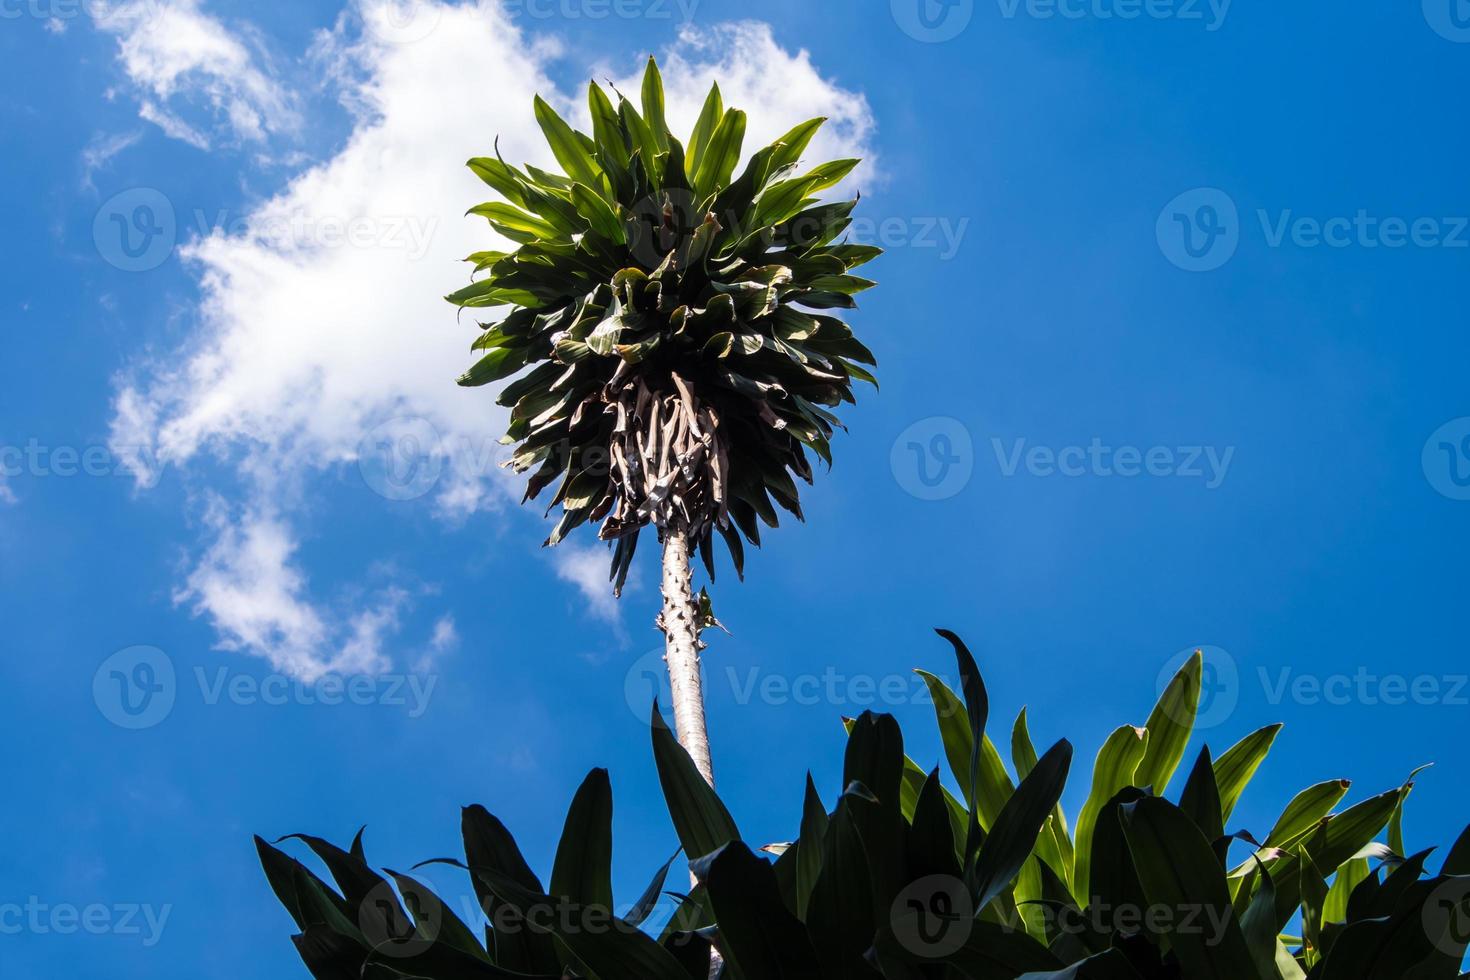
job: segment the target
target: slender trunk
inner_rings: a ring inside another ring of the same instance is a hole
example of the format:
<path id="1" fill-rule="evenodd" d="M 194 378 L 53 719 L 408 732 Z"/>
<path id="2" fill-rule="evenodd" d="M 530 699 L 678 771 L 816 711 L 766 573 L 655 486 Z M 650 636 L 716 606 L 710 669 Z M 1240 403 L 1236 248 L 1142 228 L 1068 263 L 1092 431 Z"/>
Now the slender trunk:
<path id="1" fill-rule="evenodd" d="M 705 714 L 699 654 L 698 609 L 692 592 L 690 546 L 687 534 L 683 531 L 664 530 L 662 592 L 664 602 L 658 625 L 665 635 L 666 645 L 665 660 L 670 679 L 677 738 L 682 746 L 688 751 L 697 769 L 712 788 L 714 781 Z M 712 949 L 709 976 L 712 980 L 721 974 L 723 962 L 718 949 Z M 699 884 L 698 878 L 690 871 L 691 889 Z"/>
<path id="2" fill-rule="evenodd" d="M 713 787 L 714 782 L 705 715 L 699 655 L 699 634 L 696 602 L 692 593 L 689 540 L 686 532 L 668 529 L 663 532 L 662 594 L 664 601 L 659 623 L 666 640 L 665 660 L 670 679 L 677 737 L 682 746 L 688 751 L 701 775 Z"/>

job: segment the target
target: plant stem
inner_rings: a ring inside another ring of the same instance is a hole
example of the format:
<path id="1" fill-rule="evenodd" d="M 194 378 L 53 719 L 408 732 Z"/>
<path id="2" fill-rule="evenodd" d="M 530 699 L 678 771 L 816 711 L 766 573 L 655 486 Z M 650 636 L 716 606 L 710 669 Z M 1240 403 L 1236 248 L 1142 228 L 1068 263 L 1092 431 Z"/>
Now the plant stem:
<path id="1" fill-rule="evenodd" d="M 665 661 L 670 678 L 676 731 L 679 742 L 689 753 L 701 775 L 713 787 L 714 781 L 705 714 L 699 654 L 699 634 L 696 603 L 692 592 L 689 542 L 687 532 L 666 528 L 663 533 L 662 612 L 657 623 L 665 635 L 666 645 Z"/>

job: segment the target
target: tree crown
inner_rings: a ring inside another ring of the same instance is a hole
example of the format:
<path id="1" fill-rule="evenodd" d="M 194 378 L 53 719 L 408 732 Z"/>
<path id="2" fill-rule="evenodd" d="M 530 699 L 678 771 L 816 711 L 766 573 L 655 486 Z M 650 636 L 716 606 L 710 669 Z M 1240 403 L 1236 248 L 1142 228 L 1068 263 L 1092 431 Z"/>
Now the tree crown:
<path id="1" fill-rule="evenodd" d="M 847 177 L 859 160 L 837 160 L 799 173 L 800 158 L 825 120 L 809 119 L 751 156 L 737 176 L 746 127 L 746 113 L 726 106 L 714 85 L 686 145 L 668 130 L 661 73 L 651 58 L 642 81 L 641 109 L 615 89 L 616 105 L 595 81 L 588 88 L 592 135 L 575 130 L 538 96 L 534 112 L 563 173 L 510 165 L 498 156 L 471 159 L 467 165 L 503 198 L 469 209 L 519 247 L 513 252 L 481 252 L 468 257 L 480 278 L 446 298 L 461 307 L 497 307 L 509 312 L 483 329 L 472 347 L 479 359 L 458 382 L 471 387 L 512 378 L 497 399 L 512 412 L 503 443 L 516 447 L 508 466 L 529 476 L 526 501 L 557 484 L 546 510 L 563 509 L 548 546 L 585 521 L 601 522 L 599 536 L 613 544 L 611 577 L 621 591 L 641 532 L 648 524 L 690 535 L 713 578 L 712 536 L 722 535 L 738 572 L 743 572 L 743 537 L 758 546 L 761 524 L 777 527 L 776 505 L 802 518 L 795 477 L 812 483 L 808 449 L 830 465 L 832 432 L 842 424 L 830 410 L 853 400 L 853 380 L 877 383 L 864 366 L 876 361 L 838 314 L 856 307 L 854 295 L 875 285 L 851 271 L 882 253 L 877 247 L 840 242 L 858 199 L 828 204 L 818 196 Z"/>

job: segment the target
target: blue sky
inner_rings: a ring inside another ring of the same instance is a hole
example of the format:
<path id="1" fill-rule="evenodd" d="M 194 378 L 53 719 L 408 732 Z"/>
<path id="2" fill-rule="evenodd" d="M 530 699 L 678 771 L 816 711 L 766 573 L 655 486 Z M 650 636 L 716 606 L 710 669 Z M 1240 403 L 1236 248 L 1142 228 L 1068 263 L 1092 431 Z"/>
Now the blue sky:
<path id="1" fill-rule="evenodd" d="M 657 590 L 652 548 L 620 604 L 601 588 L 602 555 L 586 537 L 544 553 L 546 526 L 494 466 L 498 418 L 488 394 L 455 388 L 471 334 L 438 297 L 466 281 L 456 259 L 490 240 L 462 211 L 486 196 L 460 163 L 500 139 L 508 158 L 537 159 L 531 92 L 568 106 L 589 75 L 628 80 L 651 51 L 665 63 L 676 118 L 689 118 L 712 74 L 763 136 L 818 113 L 834 119 L 816 153 L 864 155 L 860 236 L 889 248 L 854 325 L 879 356 L 883 389 L 849 411 L 835 466 L 809 494 L 808 525 L 784 527 L 713 593 L 725 624 L 706 662 L 717 779 L 750 840 L 792 837 L 805 769 L 836 792 L 843 716 L 871 707 L 899 715 L 915 759 L 937 762 L 938 742 L 910 668 L 954 672 L 936 624 L 967 636 L 990 683 L 996 734 L 1027 704 L 1038 744 L 1069 736 L 1085 761 L 1117 724 L 1141 724 L 1176 654 L 1207 646 L 1214 678 L 1204 739 L 1218 752 L 1260 724 L 1288 724 L 1235 820 L 1261 832 L 1298 787 L 1350 777 L 1354 799 L 1392 787 L 1425 762 L 1405 825 L 1413 845 L 1447 844 L 1467 821 L 1466 545 L 1470 534 L 1470 408 L 1463 294 L 1470 239 L 1466 130 L 1450 108 L 1470 69 L 1470 25 L 1450 0 L 1379 6 L 1105 0 L 822 3 L 698 0 L 524 0 L 498 7 L 160 0 L 106 5 L 30 0 L 0 5 L 6 261 L 0 265 L 0 318 L 9 369 L 0 392 L 0 595 L 5 606 L 0 708 L 10 740 L 0 862 L 0 964 L 7 979 L 297 976 L 288 925 L 256 868 L 249 836 L 306 831 L 344 841 L 365 822 L 370 858 L 392 867 L 455 852 L 459 806 L 480 801 L 516 830 L 535 866 L 547 870 L 567 801 L 589 767 L 610 767 L 615 788 L 619 894 L 630 901 L 675 845 L 649 759 L 646 711 Z M 467 889 L 448 872 L 429 878 L 455 896 Z"/>

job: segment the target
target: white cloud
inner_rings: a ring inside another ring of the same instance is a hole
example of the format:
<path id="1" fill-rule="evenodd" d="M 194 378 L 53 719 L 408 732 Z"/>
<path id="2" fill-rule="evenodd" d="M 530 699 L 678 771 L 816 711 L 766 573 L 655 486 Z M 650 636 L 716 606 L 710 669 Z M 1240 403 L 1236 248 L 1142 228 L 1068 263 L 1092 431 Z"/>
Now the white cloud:
<path id="1" fill-rule="evenodd" d="M 0 503 L 9 504 L 13 504 L 17 503 L 17 499 L 14 493 L 9 486 L 7 475 L 0 471 Z"/>
<path id="2" fill-rule="evenodd" d="M 445 613 L 435 622 L 427 645 L 420 653 L 413 666 L 413 670 L 421 674 L 432 672 L 442 658 L 458 649 L 461 640 L 453 614 Z"/>
<path id="3" fill-rule="evenodd" d="M 609 555 L 605 546 L 597 545 L 583 546 L 567 542 L 554 549 L 552 556 L 558 578 L 575 586 L 586 602 L 586 610 L 595 617 L 614 624 L 620 623 L 620 611 L 609 581 Z"/>
<path id="4" fill-rule="evenodd" d="M 568 108 L 581 98 L 559 94 L 546 73 L 556 48 L 525 37 L 498 5 L 425 3 L 416 23 L 432 27 L 400 40 L 384 29 L 358 33 L 351 25 L 380 15 L 371 2 L 361 17 L 346 17 L 315 47 L 315 63 L 342 88 L 342 101 L 356 113 L 355 129 L 337 156 L 304 172 L 246 217 L 246 227 L 216 232 L 181 250 L 201 283 L 196 330 L 184 347 L 156 362 L 137 365 L 117 396 L 113 443 L 156 447 L 159 465 L 183 465 L 203 453 L 232 462 L 248 487 L 239 522 L 214 521 L 214 541 L 190 582 L 189 597 L 230 643 L 283 664 L 316 671 L 348 655 L 341 624 L 319 609 L 299 568 L 286 488 L 300 488 L 309 473 L 358 460 L 359 447 L 374 429 L 394 417 L 413 416 L 431 425 L 448 460 L 434 490 L 437 510 L 452 519 L 510 499 L 493 463 L 505 414 L 485 392 L 457 389 L 452 380 L 469 364 L 470 314 L 459 324 L 441 296 L 469 280 L 463 256 L 498 244 L 488 225 L 461 217 L 467 206 L 494 195 L 461 165 L 468 157 L 486 154 L 497 134 L 506 159 L 550 162 L 529 106 L 536 91 Z M 812 115 L 830 115 L 838 125 L 817 152 L 863 156 L 872 125 L 865 102 L 822 80 L 806 56 L 781 50 L 765 26 L 748 23 L 688 34 L 664 57 L 672 118 L 691 126 L 708 79 L 719 73 L 729 101 L 749 110 L 755 135 L 772 137 Z M 563 545 L 554 555 L 559 575 L 582 590 L 592 614 L 615 620 L 604 548 Z M 370 638 L 392 631 L 394 617 L 364 624 Z M 351 648 L 351 656 L 368 663 L 376 649 L 368 641 Z"/>
<path id="5" fill-rule="evenodd" d="M 451 651 L 459 645 L 459 636 L 454 618 L 451 614 L 444 614 L 435 624 L 430 641 L 430 651 L 435 654 L 441 654 Z"/>
<path id="6" fill-rule="evenodd" d="M 169 137 L 205 151 L 210 149 L 209 138 L 177 116 L 161 108 L 149 100 L 144 100 L 139 107 L 139 117 L 157 126 Z"/>
<path id="7" fill-rule="evenodd" d="M 142 134 L 136 131 L 122 134 L 99 134 L 84 148 L 81 155 L 82 169 L 82 187 L 89 189 L 93 188 L 92 177 L 116 156 L 138 142 Z"/>
<path id="8" fill-rule="evenodd" d="M 129 78 L 146 96 L 141 99 L 140 116 L 160 126 L 168 135 L 205 148 L 209 143 L 196 127 L 183 121 L 175 106 L 191 106 L 202 100 L 220 126 L 228 129 L 238 140 L 255 141 L 297 128 L 301 119 L 289 92 L 271 73 L 258 46 L 254 48 L 217 19 L 202 12 L 198 0 L 122 0 L 89 5 L 97 28 L 118 37 L 118 58 Z"/>
<path id="9" fill-rule="evenodd" d="M 191 603 L 197 613 L 207 615 L 220 636 L 220 648 L 264 657 L 278 670 L 312 682 L 327 672 L 370 673 L 385 669 L 389 662 L 381 648 L 383 635 L 395 629 L 407 596 L 401 589 L 387 588 L 370 597 L 365 609 L 336 618 L 308 602 L 306 577 L 291 562 L 297 546 L 291 531 L 276 514 L 256 509 L 235 517 L 222 500 L 213 500 L 205 520 L 217 537 L 174 598 L 181 603 Z"/>

